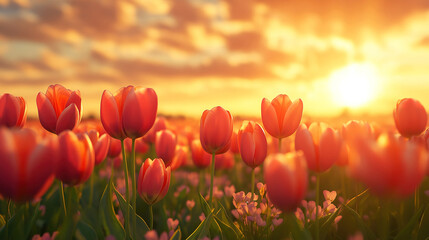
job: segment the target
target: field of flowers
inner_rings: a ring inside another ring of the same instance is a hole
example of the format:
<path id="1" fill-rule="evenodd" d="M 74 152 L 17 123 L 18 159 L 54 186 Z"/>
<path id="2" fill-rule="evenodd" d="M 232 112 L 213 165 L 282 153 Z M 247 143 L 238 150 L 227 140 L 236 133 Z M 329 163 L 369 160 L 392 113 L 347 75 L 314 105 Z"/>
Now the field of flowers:
<path id="1" fill-rule="evenodd" d="M 429 180 L 425 177 L 428 173 L 429 130 L 425 132 L 427 123 L 427 114 L 423 105 L 417 100 L 410 98 L 399 100 L 396 106 L 392 106 L 394 125 L 356 120 L 338 124 L 306 120 L 303 116 L 304 105 L 301 99 L 293 100 L 283 93 L 272 99 L 262 99 L 260 118 L 256 119 L 234 119 L 230 112 L 219 106 L 204 111 L 199 119 L 157 117 L 158 100 L 154 89 L 130 86 L 121 88 L 113 94 L 106 90 L 101 94 L 100 119 L 82 119 L 81 109 L 85 102 L 78 90 L 74 91 L 57 84 L 49 86 L 46 92 L 37 94 L 38 120 L 27 121 L 27 107 L 23 98 L 3 93 L 0 98 L 0 239 L 280 239 L 427 239 L 429 235 Z"/>

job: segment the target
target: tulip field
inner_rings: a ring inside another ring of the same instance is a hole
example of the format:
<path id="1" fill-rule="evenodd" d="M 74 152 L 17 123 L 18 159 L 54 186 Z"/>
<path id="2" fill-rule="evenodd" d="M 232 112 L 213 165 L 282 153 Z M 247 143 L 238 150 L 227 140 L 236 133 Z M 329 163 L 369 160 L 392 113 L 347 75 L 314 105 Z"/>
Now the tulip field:
<path id="1" fill-rule="evenodd" d="M 81 115 L 85 101 L 78 90 L 71 90 L 57 83 L 35 97 L 39 118 L 27 118 L 27 103 L 23 98 L 6 93 L 0 94 L 0 239 L 140 239 L 144 240 L 215 239 L 351 239 L 429 239 L 429 149 L 429 134 L 426 109 L 417 99 L 409 98 L 400 99 L 392 109 L 391 119 L 369 122 L 360 119 L 326 122 L 305 118 L 305 101 L 291 99 L 285 94 L 263 98 L 260 105 L 252 107 L 260 110 L 260 116 L 247 119 L 237 117 L 221 106 L 208 106 L 199 119 L 180 117 L 166 117 L 158 113 L 158 97 L 155 89 L 132 86 L 123 87 L 112 93 L 110 89 L 100 93 L 100 119 L 89 119 Z"/>

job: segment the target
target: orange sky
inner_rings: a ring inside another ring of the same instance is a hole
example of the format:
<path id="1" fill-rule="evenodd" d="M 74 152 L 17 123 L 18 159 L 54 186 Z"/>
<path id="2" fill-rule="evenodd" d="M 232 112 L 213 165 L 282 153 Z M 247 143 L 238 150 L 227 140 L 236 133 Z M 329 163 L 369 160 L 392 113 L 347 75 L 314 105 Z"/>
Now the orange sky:
<path id="1" fill-rule="evenodd" d="M 155 88 L 159 98 L 159 113 L 181 114 L 199 117 L 204 110 L 220 104 L 235 115 L 260 115 L 260 106 L 263 96 L 271 99 L 283 92 L 293 99 L 303 98 L 305 114 L 316 116 L 335 116 L 342 112 L 350 97 L 357 98 L 371 92 L 368 100 L 349 108 L 351 113 L 390 114 L 397 100 L 404 97 L 418 98 L 429 110 L 429 0 L 374 0 L 354 1 L 350 0 L 310 1 L 291 0 L 258 1 L 236 0 L 126 0 L 122 1 L 52 0 L 0 0 L 0 90 L 24 97 L 28 104 L 28 115 L 38 116 L 35 101 L 38 91 L 45 91 L 49 84 L 60 83 L 70 89 L 79 89 L 82 93 L 85 115 L 98 114 L 101 95 L 104 88 L 112 91 L 129 84 Z M 363 78 L 370 79 L 370 89 L 361 89 L 356 82 L 352 92 L 341 95 L 333 82 L 348 78 L 358 81 Z M 365 66 L 345 75 L 350 66 Z M 362 74 L 367 68 L 371 69 L 371 76 Z"/>

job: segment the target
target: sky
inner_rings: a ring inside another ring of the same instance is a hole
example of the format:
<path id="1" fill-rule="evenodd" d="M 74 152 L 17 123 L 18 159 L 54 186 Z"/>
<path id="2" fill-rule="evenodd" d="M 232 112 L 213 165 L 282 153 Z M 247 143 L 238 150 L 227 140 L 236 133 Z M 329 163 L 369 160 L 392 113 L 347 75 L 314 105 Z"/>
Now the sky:
<path id="1" fill-rule="evenodd" d="M 72 90 L 81 90 L 84 116 L 99 116 L 99 106 L 103 90 L 114 92 L 122 86 L 131 85 L 154 88 L 158 96 L 160 114 L 200 117 L 203 111 L 219 105 L 231 111 L 233 115 L 260 116 L 261 102 L 264 97 L 271 100 L 279 94 L 287 94 L 293 100 L 301 98 L 304 104 L 304 114 L 311 116 L 336 116 L 346 111 L 353 114 L 391 114 L 397 100 L 406 97 L 417 98 L 429 111 L 429 1 L 425 0 L 338 0 L 316 1 L 285 0 L 101 0 L 0 0 L 0 92 L 23 96 L 27 103 L 29 116 L 37 116 L 36 96 L 38 92 L 45 92 L 49 85 L 58 83 Z"/>

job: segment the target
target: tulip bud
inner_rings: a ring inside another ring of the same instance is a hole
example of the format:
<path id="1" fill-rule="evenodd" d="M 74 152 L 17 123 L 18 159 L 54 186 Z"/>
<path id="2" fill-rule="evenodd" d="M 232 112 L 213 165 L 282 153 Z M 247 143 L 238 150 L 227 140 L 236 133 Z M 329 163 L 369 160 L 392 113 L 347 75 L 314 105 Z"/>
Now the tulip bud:
<path id="1" fill-rule="evenodd" d="M 168 130 L 162 130 L 158 132 L 157 131 L 156 137 L 155 148 L 157 156 L 157 157 L 162 159 L 167 167 L 170 166 L 172 161 L 175 154 L 175 153 L 177 142 L 176 136 L 172 131 Z"/>
<path id="2" fill-rule="evenodd" d="M 229 111 L 226 110 L 219 106 L 213 108 L 210 110 L 205 110 L 201 118 L 200 125 L 200 139 L 203 149 L 207 152 L 211 154 L 219 154 L 224 153 L 228 150 L 230 146 L 230 142 L 233 130 L 233 118 Z"/>
<path id="3" fill-rule="evenodd" d="M 16 97 L 10 94 L 0 94 L 0 126 L 5 126 L 9 128 L 14 127 L 22 128 L 26 122 L 27 114 L 27 109 L 25 101 L 22 97 Z"/>
<path id="4" fill-rule="evenodd" d="M 163 160 L 158 158 L 152 160 L 148 158 L 141 167 L 138 179 L 138 185 L 137 190 L 141 197 L 145 200 L 147 204 L 152 205 L 162 199 L 167 193 L 169 188 L 171 171 L 169 166 L 166 168 Z"/>
<path id="5" fill-rule="evenodd" d="M 396 127 L 399 133 L 403 136 L 409 138 L 409 137 L 419 135 L 425 130 L 427 122 L 427 114 L 425 109 L 421 103 L 417 100 L 410 98 L 405 98 L 398 101 L 393 113 L 394 118 Z"/>
<path id="6" fill-rule="evenodd" d="M 245 121 L 239 131 L 237 137 L 238 144 L 241 156 L 241 157 L 246 164 L 253 169 L 263 163 L 267 154 L 267 142 L 264 131 L 261 126 L 257 123 L 253 122 Z"/>

